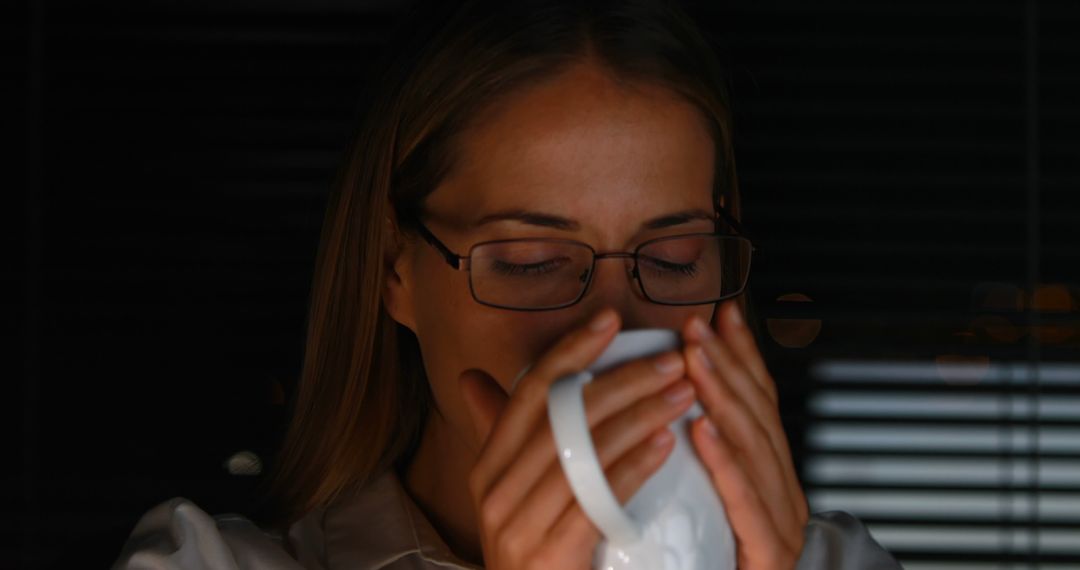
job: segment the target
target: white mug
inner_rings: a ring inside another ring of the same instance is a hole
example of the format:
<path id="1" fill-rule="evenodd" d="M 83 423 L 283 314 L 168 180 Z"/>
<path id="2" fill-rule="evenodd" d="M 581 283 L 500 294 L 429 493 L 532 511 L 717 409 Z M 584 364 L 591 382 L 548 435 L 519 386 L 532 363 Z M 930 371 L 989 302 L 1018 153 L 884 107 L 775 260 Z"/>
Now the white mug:
<path id="1" fill-rule="evenodd" d="M 608 483 L 595 451 L 584 407 L 582 388 L 594 375 L 627 361 L 679 348 L 682 342 L 677 331 L 665 329 L 641 329 L 620 332 L 603 353 L 587 370 L 557 379 L 548 392 L 548 411 L 562 468 L 582 509 L 604 536 L 594 553 L 593 568 L 607 570 L 735 570 L 735 540 L 720 499 L 705 467 L 698 458 L 689 435 L 690 422 L 703 413 L 697 401 L 683 415 L 670 424 L 675 436 L 674 448 L 663 464 L 630 499 L 624 508 L 620 506 Z"/>

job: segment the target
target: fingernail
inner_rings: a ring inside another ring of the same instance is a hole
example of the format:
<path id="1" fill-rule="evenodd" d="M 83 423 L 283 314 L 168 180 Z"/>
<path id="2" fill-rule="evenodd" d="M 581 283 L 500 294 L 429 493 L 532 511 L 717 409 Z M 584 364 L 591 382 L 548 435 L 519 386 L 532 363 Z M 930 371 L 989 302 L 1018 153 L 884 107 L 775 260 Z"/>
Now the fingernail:
<path id="1" fill-rule="evenodd" d="M 718 433 L 717 428 L 708 416 L 703 416 L 703 426 L 706 433 L 710 438 L 714 439 L 718 439 Z"/>
<path id="2" fill-rule="evenodd" d="M 691 385 L 685 382 L 681 382 L 668 389 L 664 392 L 664 396 L 667 401 L 672 404 L 676 404 L 683 403 L 689 399 L 693 394 L 693 389 Z"/>
<path id="3" fill-rule="evenodd" d="M 681 359 L 679 355 L 669 352 L 657 357 L 654 361 L 654 366 L 656 370 L 664 374 L 666 374 L 676 371 L 681 365 Z"/>
<path id="4" fill-rule="evenodd" d="M 714 366 L 710 359 L 705 352 L 703 347 L 701 345 L 697 345 L 694 350 L 695 356 L 707 370 L 715 370 Z"/>
<path id="5" fill-rule="evenodd" d="M 667 429 L 663 429 L 656 434 L 652 436 L 650 442 L 653 446 L 658 447 L 662 447 L 670 442 L 674 435 Z"/>
<path id="6" fill-rule="evenodd" d="M 715 335 L 708 324 L 700 316 L 694 316 L 692 325 L 694 329 L 701 338 L 711 338 Z"/>
<path id="7" fill-rule="evenodd" d="M 609 310 L 604 310 L 592 320 L 589 326 L 593 332 L 602 332 L 614 325 L 616 318 L 615 313 Z"/>
<path id="8" fill-rule="evenodd" d="M 728 311 L 729 315 L 729 319 L 732 324 L 740 326 L 743 324 L 743 320 L 740 309 L 737 303 L 732 302 L 728 304 L 732 305 L 731 306 Z"/>

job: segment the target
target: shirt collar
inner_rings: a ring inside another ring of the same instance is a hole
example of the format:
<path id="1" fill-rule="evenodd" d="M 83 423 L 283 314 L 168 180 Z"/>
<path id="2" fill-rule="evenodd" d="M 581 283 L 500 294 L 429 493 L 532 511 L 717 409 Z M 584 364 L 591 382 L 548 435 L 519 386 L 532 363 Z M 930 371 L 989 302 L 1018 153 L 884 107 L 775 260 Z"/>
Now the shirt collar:
<path id="1" fill-rule="evenodd" d="M 389 469 L 366 485 L 355 494 L 327 508 L 312 512 L 306 519 L 320 519 L 324 540 L 321 554 L 328 570 L 351 568 L 382 568 L 401 558 L 417 556 L 432 566 L 457 570 L 482 570 L 482 567 L 465 562 L 454 555 L 404 488 L 394 469 Z M 295 527 L 291 535 L 308 534 Z"/>

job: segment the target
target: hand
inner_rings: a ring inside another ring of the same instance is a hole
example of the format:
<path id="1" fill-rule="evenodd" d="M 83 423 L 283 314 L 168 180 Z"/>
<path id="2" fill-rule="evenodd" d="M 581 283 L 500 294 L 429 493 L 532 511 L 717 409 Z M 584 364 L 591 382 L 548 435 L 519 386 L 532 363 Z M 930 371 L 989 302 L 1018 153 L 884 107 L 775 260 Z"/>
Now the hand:
<path id="1" fill-rule="evenodd" d="M 809 509 L 797 478 L 779 416 L 777 391 L 749 330 L 744 324 L 737 304 L 733 300 L 725 303 L 719 312 L 715 331 L 696 316 L 684 326 L 684 351 L 690 377 L 694 384 L 705 413 L 692 427 L 691 436 L 698 453 L 709 470 L 715 487 L 723 502 L 737 542 L 739 568 L 743 570 L 772 570 L 795 568 L 802 550 Z"/>
<path id="2" fill-rule="evenodd" d="M 478 518 L 485 568 L 497 570 L 542 569 L 588 569 L 601 535 L 577 504 L 561 467 L 547 415 L 547 389 L 559 377 L 586 369 L 612 340 L 619 329 L 618 315 L 610 309 L 600 312 L 592 323 L 604 326 L 588 326 L 571 332 L 540 358 L 521 379 L 509 399 L 494 380 L 480 371 L 469 370 L 460 379 L 462 392 L 477 431 L 484 444 L 469 477 L 469 487 Z M 674 447 L 674 437 L 667 425 L 687 410 L 695 399 L 692 384 L 685 377 L 685 362 L 680 351 L 670 351 L 661 355 L 634 360 L 601 374 L 583 388 L 583 398 L 595 448 L 616 498 L 624 504 L 660 466 Z"/>

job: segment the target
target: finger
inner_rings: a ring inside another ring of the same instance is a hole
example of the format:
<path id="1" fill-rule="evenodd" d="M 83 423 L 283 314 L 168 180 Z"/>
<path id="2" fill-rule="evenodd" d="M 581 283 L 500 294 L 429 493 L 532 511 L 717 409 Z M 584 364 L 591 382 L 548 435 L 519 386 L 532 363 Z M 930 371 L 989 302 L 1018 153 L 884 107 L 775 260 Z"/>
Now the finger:
<path id="1" fill-rule="evenodd" d="M 730 401 L 729 406 L 739 406 L 739 402 L 749 408 L 750 415 L 743 422 L 736 422 L 736 418 L 731 418 L 731 425 L 738 425 L 741 436 L 736 442 L 751 450 L 756 443 L 756 430 L 752 424 L 756 423 L 766 434 L 775 456 L 783 467 L 785 486 L 797 512 L 804 513 L 807 509 L 798 480 L 776 401 L 763 392 L 741 360 L 737 358 L 727 338 L 716 336 L 711 329 L 700 320 L 691 320 L 687 325 L 685 333 L 691 342 L 699 342 L 701 346 L 687 345 L 688 359 L 700 364 L 698 376 L 709 379 L 703 384 L 716 386 L 718 390 L 702 390 L 703 401 L 709 409 L 708 402 L 713 402 L 712 417 L 720 421 L 729 416 L 718 402 L 722 402 L 723 387 L 729 387 L 739 401 Z M 706 352 L 703 358 L 699 350 Z"/>
<path id="2" fill-rule="evenodd" d="M 554 379 L 584 369 L 599 356 L 617 333 L 619 321 L 618 313 L 609 308 L 601 311 L 586 325 L 561 338 L 552 349 L 545 353 L 519 382 L 501 414 L 495 421 L 470 477 L 470 486 L 475 498 L 485 496 L 492 482 L 496 479 L 540 420 L 546 407 L 546 396 L 548 388 Z"/>
<path id="3" fill-rule="evenodd" d="M 669 433 L 667 426 L 686 411 L 693 402 L 693 389 L 691 383 L 684 380 L 676 383 L 662 392 L 641 400 L 629 408 L 614 415 L 596 427 L 592 435 L 599 462 L 606 472 L 625 455 L 645 443 L 651 435 L 658 434 L 662 437 L 658 442 L 662 445 L 666 445 Z M 517 531 L 541 538 L 569 502 L 573 501 L 574 495 L 558 461 L 552 461 L 534 488 L 514 511 L 509 526 L 517 526 Z M 525 471 L 515 464 L 515 472 Z M 614 483 L 609 480 L 609 485 L 615 488 Z"/>
<path id="4" fill-rule="evenodd" d="M 738 377 L 730 379 L 732 386 L 743 400 L 753 406 L 754 413 L 765 413 L 770 410 L 778 409 L 777 401 L 745 365 L 726 337 L 720 337 L 701 317 L 693 316 L 687 320 L 683 328 L 683 336 L 688 346 L 694 343 L 700 344 L 704 348 L 712 363 L 723 372 L 738 373 Z"/>
<path id="5" fill-rule="evenodd" d="M 685 348 L 690 367 L 698 373 L 690 377 L 702 379 L 703 397 L 716 408 L 714 416 L 718 418 L 724 413 L 723 405 L 745 407 L 744 416 L 757 422 L 768 435 L 769 442 L 779 457 L 790 464 L 790 451 L 776 404 L 766 396 L 750 377 L 750 373 L 732 356 L 732 351 L 723 338 L 713 337 L 699 337 L 696 342 L 691 341 Z M 748 438 L 744 441 L 753 442 L 750 422 L 745 422 L 741 433 Z"/>
<path id="6" fill-rule="evenodd" d="M 616 412 L 624 409 L 646 397 L 658 393 L 685 375 L 685 357 L 680 350 L 671 350 L 645 358 L 638 358 L 596 375 L 594 379 L 582 387 L 582 394 L 591 426 L 597 425 Z"/>
<path id="7" fill-rule="evenodd" d="M 508 401 L 508 397 L 496 380 L 481 370 L 473 369 L 464 372 L 459 378 L 459 387 L 473 425 L 475 436 L 474 441 L 483 442 L 487 439 L 495 422 L 502 413 Z"/>
<path id="8" fill-rule="evenodd" d="M 736 361 L 740 362 L 750 375 L 768 395 L 773 404 L 774 409 L 778 410 L 778 390 L 775 382 L 769 373 L 756 341 L 748 326 L 737 302 L 733 299 L 726 303 L 719 312 L 715 330 L 720 331 L 719 337 L 731 348 L 730 352 Z M 774 445 L 785 464 L 790 495 L 796 499 L 796 508 L 800 515 L 800 519 L 804 521 L 808 519 L 808 507 L 792 463 L 790 449 L 780 421 L 777 417 L 770 432 Z"/>
<path id="9" fill-rule="evenodd" d="M 720 374 L 713 367 L 717 361 L 702 354 L 702 345 L 688 345 L 687 350 L 692 354 L 689 373 L 698 388 L 700 400 L 707 413 L 731 438 L 732 442 L 750 462 L 747 468 L 763 490 L 772 515 L 777 521 L 798 517 L 798 484 L 790 454 L 775 408 L 768 407 L 754 413 L 732 388 L 735 383 L 753 383 L 744 377 L 746 373 L 727 369 Z M 764 399 L 759 397 L 759 408 L 766 405 Z M 718 357 L 729 368 L 732 362 Z"/>
<path id="10" fill-rule="evenodd" d="M 721 331 L 721 337 L 728 341 L 734 353 L 769 395 L 778 410 L 778 390 L 775 382 L 769 373 L 756 340 L 747 324 L 744 316 L 737 302 L 733 299 L 727 302 L 716 323 L 717 329 Z M 801 524 L 805 524 L 809 516 L 809 509 L 792 463 L 790 449 L 781 423 L 778 422 L 776 433 L 780 435 L 777 447 L 780 455 L 784 458 L 790 494 L 795 500 Z"/>
<path id="11" fill-rule="evenodd" d="M 615 464 L 627 453 L 644 443 L 650 434 L 658 434 L 666 439 L 666 434 L 670 435 L 668 426 L 694 404 L 694 391 L 692 383 L 686 380 L 680 380 L 661 392 L 640 401 L 631 407 L 616 414 L 595 427 L 592 435 L 599 460 L 605 469 Z"/>
<path id="12" fill-rule="evenodd" d="M 606 474 L 613 493 L 620 504 L 625 504 L 640 488 L 663 464 L 674 448 L 675 439 L 674 434 L 667 426 L 656 431 L 645 441 L 641 443 L 611 465 Z"/>
<path id="13" fill-rule="evenodd" d="M 559 562 L 543 566 L 549 568 L 590 568 L 595 550 L 602 537 L 600 531 L 585 514 L 578 503 L 572 502 L 564 511 L 557 524 L 545 537 L 537 553 L 540 557 L 557 558 Z"/>
<path id="14" fill-rule="evenodd" d="M 722 433 L 703 416 L 691 425 L 691 437 L 699 454 L 710 473 L 717 491 L 720 495 L 738 544 L 738 567 L 743 568 L 781 568 L 794 566 L 802 547 L 802 528 L 781 530 L 769 514 L 769 509 L 765 504 L 745 468 L 739 460 L 735 449 Z"/>
<path id="15" fill-rule="evenodd" d="M 751 373 L 752 376 L 769 395 L 774 404 L 778 402 L 778 392 L 751 331 L 746 325 L 744 317 L 736 301 L 732 299 L 724 303 L 715 324 L 720 336 L 730 343 L 735 354 Z"/>
<path id="16" fill-rule="evenodd" d="M 670 454 L 674 447 L 674 434 L 666 427 L 652 435 L 646 442 L 640 444 L 615 462 L 606 472 L 612 490 L 620 504 L 625 504 L 660 467 Z M 555 548 L 567 548 L 575 551 L 588 553 L 590 563 L 592 553 L 601 538 L 599 531 L 589 519 L 576 501 L 572 501 L 564 510 L 545 538 L 545 542 L 550 544 Z"/>
<path id="17" fill-rule="evenodd" d="M 635 409 L 635 405 L 658 393 L 682 377 L 685 370 L 682 353 L 671 351 L 652 357 L 636 359 L 604 373 L 582 388 L 588 426 L 592 428 L 605 421 L 621 409 Z M 498 526 L 518 510 L 522 498 L 533 493 L 532 488 L 552 465 L 558 466 L 554 436 L 549 424 L 542 418 L 542 428 L 538 428 L 535 435 L 519 446 L 509 463 L 510 467 L 502 472 L 498 481 L 489 488 L 484 507 L 489 521 Z M 628 437 L 641 433 L 639 429 L 628 433 Z M 694 388 L 685 382 L 692 396 Z"/>

